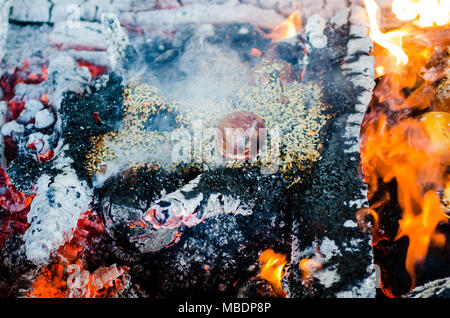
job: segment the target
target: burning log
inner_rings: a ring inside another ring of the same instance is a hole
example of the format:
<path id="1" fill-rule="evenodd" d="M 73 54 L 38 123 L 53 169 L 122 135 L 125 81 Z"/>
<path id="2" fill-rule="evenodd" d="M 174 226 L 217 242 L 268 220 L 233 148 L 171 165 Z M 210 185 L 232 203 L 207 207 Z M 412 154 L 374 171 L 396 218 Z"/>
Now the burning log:
<path id="1" fill-rule="evenodd" d="M 309 183 L 312 187 L 295 193 L 292 200 L 293 218 L 293 231 L 295 238 L 292 243 L 291 266 L 287 274 L 288 280 L 286 286 L 288 294 L 293 297 L 310 296 L 333 297 L 375 297 L 375 277 L 371 247 L 371 237 L 358 228 L 357 211 L 368 206 L 365 187 L 358 175 L 359 149 L 359 129 L 367 106 L 371 98 L 371 91 L 374 86 L 373 79 L 373 58 L 368 57 L 373 45 L 363 37 L 368 30 L 364 11 L 360 6 L 349 10 L 345 10 L 326 23 L 315 17 L 309 24 L 311 29 L 306 28 L 307 40 L 309 47 L 310 65 L 315 65 L 306 72 L 304 78 L 315 76 L 328 78 L 328 83 L 332 83 L 327 92 L 331 104 L 339 108 L 336 118 L 329 123 L 327 139 L 323 155 L 313 171 Z M 314 271 L 302 265 L 307 258 L 317 264 Z M 341 71 L 328 69 L 339 60 L 344 61 Z M 353 90 L 358 91 L 357 95 L 348 92 Z M 340 34 L 346 34 L 345 39 L 340 38 Z M 345 44 L 346 49 L 336 49 Z M 347 98 L 353 95 L 354 101 Z M 346 264 L 350 259 L 352 265 Z"/>
<path id="2" fill-rule="evenodd" d="M 51 253 L 57 249 L 67 238 L 71 233 L 72 229 L 75 228 L 79 217 L 88 207 L 91 201 L 92 193 L 86 182 L 80 181 L 69 162 L 65 156 L 63 151 L 53 161 L 53 169 L 60 171 L 58 175 L 52 177 L 47 175 L 40 177 L 36 185 L 37 189 L 36 196 L 33 200 L 28 215 L 28 222 L 31 224 L 24 236 L 27 258 L 37 264 L 43 264 L 47 263 Z"/>
<path id="3" fill-rule="evenodd" d="M 29 84 L 21 83 L 15 87 L 14 96 L 15 100 L 26 100 L 25 109 L 21 111 L 17 119 L 9 122 L 2 127 L 2 135 L 9 135 L 13 130 L 18 149 L 18 154 L 8 166 L 9 174 L 19 188 L 28 193 L 32 192 L 31 187 L 35 182 L 37 191 L 28 215 L 30 226 L 24 237 L 27 257 L 35 263 L 46 263 L 51 253 L 55 251 L 70 235 L 72 230 L 76 225 L 80 214 L 86 210 L 91 200 L 91 192 L 86 183 L 79 180 L 71 165 L 71 160 L 67 158 L 63 140 L 57 141 L 60 123 L 59 118 L 55 125 L 53 111 L 58 112 L 63 96 L 68 90 L 81 93 L 92 76 L 86 69 L 79 68 L 77 64 L 69 55 L 61 53 L 51 56 L 48 68 L 48 75 L 45 80 L 37 84 Z M 46 103 L 50 103 L 53 107 L 52 112 L 36 99 L 47 95 Z M 55 153 L 55 159 L 45 164 L 41 163 L 52 158 Z M 31 119 L 35 120 L 33 124 L 28 124 Z"/>

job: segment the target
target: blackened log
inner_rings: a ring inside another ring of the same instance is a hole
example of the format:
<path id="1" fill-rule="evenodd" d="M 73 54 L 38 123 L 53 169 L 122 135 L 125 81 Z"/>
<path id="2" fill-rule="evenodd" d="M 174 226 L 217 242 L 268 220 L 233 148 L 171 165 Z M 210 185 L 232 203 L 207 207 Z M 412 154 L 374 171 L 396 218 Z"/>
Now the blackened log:
<path id="1" fill-rule="evenodd" d="M 324 144 L 323 155 L 313 168 L 311 178 L 306 187 L 297 186 L 292 190 L 293 236 L 291 262 L 285 287 L 289 297 L 375 297 L 375 276 L 370 233 L 365 233 L 357 226 L 356 211 L 367 206 L 366 189 L 360 174 L 359 134 L 360 126 L 374 86 L 373 73 L 374 63 L 373 58 L 368 56 L 371 50 L 371 42 L 366 38 L 367 24 L 363 8 L 356 7 L 351 10 L 344 10 L 327 22 L 316 16 L 308 20 L 305 31 L 309 62 L 306 67 L 305 80 L 319 78 L 325 81 L 325 98 L 333 107 L 334 115 L 327 128 L 327 134 Z M 299 266 L 302 259 L 310 259 L 318 266 L 313 270 Z"/>

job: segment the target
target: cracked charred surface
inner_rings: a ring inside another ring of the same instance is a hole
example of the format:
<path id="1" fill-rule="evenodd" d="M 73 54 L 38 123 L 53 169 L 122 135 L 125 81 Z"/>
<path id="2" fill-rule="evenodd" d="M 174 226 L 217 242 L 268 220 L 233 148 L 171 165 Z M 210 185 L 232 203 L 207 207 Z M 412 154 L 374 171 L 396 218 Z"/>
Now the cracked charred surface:
<path id="1" fill-rule="evenodd" d="M 371 46 L 364 45 L 350 53 L 351 40 L 365 37 L 364 15 L 357 8 L 351 11 L 344 11 L 323 26 L 323 34 L 329 43 L 324 47 L 311 44 L 310 67 L 305 77 L 322 78 L 327 84 L 324 89 L 325 100 L 331 104 L 336 115 L 328 124 L 323 154 L 320 160 L 315 164 L 309 181 L 304 185 L 297 185 L 292 190 L 291 209 L 293 216 L 293 230 L 295 238 L 293 242 L 291 265 L 288 275 L 288 293 L 293 297 L 319 296 L 324 297 L 375 297 L 373 258 L 371 243 L 371 235 L 362 231 L 356 224 L 356 212 L 361 208 L 367 206 L 366 192 L 359 168 L 359 128 L 373 88 L 373 63 L 360 64 L 350 71 L 346 67 L 354 61 L 362 62 L 371 50 Z M 321 264 L 321 269 L 310 276 L 298 263 L 303 259 L 311 259 Z M 367 80 L 353 82 L 349 80 L 355 76 L 367 77 Z M 316 33 L 316 27 L 311 31 Z"/>

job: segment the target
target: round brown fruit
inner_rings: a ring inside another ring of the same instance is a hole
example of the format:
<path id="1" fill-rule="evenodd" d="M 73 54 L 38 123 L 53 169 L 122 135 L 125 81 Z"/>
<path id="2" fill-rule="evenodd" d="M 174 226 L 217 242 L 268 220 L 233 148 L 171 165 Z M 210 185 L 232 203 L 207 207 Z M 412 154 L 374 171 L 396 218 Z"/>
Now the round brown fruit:
<path id="1" fill-rule="evenodd" d="M 261 117 L 250 112 L 244 111 L 240 111 L 229 114 L 220 120 L 216 133 L 216 140 L 219 153 L 225 158 L 231 160 L 240 160 L 245 161 L 256 156 L 267 136 L 264 122 Z"/>

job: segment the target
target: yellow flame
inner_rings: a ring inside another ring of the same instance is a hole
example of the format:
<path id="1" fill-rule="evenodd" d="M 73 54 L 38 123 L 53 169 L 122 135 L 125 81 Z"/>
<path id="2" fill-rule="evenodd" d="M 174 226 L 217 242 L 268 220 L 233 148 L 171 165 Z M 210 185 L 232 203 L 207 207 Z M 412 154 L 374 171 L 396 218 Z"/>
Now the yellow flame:
<path id="1" fill-rule="evenodd" d="M 285 296 L 285 292 L 282 288 L 281 281 L 284 275 L 284 268 L 286 264 L 286 256 L 280 253 L 276 253 L 271 249 L 267 249 L 261 253 L 260 257 L 260 261 L 263 265 L 260 272 L 260 277 L 265 280 L 271 283 L 275 288 L 281 295 Z"/>
<path id="2" fill-rule="evenodd" d="M 272 31 L 267 37 L 271 39 L 272 41 L 276 41 L 296 36 L 298 32 L 302 26 L 302 21 L 300 13 L 296 11 L 290 14 L 288 18 L 279 25 L 275 27 Z"/>
<path id="3" fill-rule="evenodd" d="M 383 66 L 379 66 L 375 68 L 377 75 L 377 77 L 379 77 L 385 74 L 384 69 L 384 67 Z"/>
<path id="4" fill-rule="evenodd" d="M 379 12 L 379 8 L 375 1 L 376 0 L 363 0 L 368 14 L 370 27 L 370 32 L 369 37 L 375 42 L 386 49 L 397 58 L 397 65 L 401 64 L 406 65 L 409 59 L 407 55 L 402 48 L 402 39 L 408 32 L 399 30 L 386 33 L 381 32 L 379 27 L 377 18 Z"/>
<path id="5" fill-rule="evenodd" d="M 399 20 L 406 21 L 415 20 L 414 23 L 421 27 L 431 27 L 434 25 L 442 26 L 448 24 L 450 20 L 450 0 L 394 0 L 392 4 L 392 11 Z"/>

